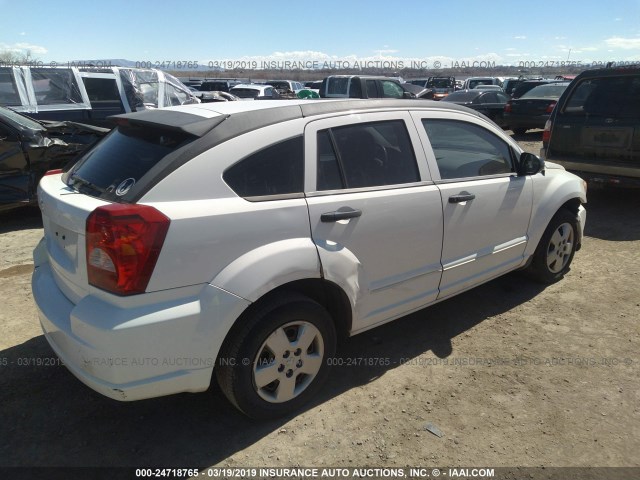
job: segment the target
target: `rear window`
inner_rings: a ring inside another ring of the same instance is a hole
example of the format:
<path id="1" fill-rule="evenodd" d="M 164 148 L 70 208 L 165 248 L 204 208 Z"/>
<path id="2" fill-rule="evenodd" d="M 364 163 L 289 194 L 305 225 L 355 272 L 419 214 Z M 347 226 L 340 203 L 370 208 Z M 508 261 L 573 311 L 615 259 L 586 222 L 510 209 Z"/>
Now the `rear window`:
<path id="1" fill-rule="evenodd" d="M 601 78 L 585 79 L 574 88 L 567 99 L 563 113 L 575 116 L 600 116 L 622 118 L 638 118 L 640 110 L 640 75 L 632 76 L 610 76 Z"/>
<path id="2" fill-rule="evenodd" d="M 559 98 L 564 91 L 567 87 L 567 85 L 542 85 L 535 87 L 524 94 L 519 98 Z"/>
<path id="3" fill-rule="evenodd" d="M 118 126 L 100 142 L 86 153 L 64 177 L 67 184 L 82 193 L 109 200 L 121 200 L 136 183 L 153 167 L 166 156 L 194 140 L 194 137 L 185 133 L 138 127 Z"/>

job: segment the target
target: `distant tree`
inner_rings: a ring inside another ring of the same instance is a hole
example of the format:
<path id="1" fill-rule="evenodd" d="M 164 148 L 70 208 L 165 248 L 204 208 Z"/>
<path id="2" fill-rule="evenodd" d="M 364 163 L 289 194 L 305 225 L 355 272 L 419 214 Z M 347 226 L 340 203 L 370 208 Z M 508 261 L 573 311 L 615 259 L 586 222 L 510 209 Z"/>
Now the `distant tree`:
<path id="1" fill-rule="evenodd" d="M 25 52 L 18 52 L 6 50 L 0 50 L 0 63 L 21 64 L 26 64 L 33 63 L 38 61 L 38 59 L 32 57 L 30 49 Z"/>

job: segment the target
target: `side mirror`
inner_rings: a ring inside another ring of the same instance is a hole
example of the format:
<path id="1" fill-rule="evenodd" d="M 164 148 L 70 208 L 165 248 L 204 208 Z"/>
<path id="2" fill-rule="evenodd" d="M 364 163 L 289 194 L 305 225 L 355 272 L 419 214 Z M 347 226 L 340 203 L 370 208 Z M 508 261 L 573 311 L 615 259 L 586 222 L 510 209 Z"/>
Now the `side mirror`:
<path id="1" fill-rule="evenodd" d="M 530 175 L 534 175 L 544 170 L 545 165 L 543 160 L 537 156 L 531 153 L 523 152 L 520 156 L 518 164 L 518 175 L 521 176 Z"/>

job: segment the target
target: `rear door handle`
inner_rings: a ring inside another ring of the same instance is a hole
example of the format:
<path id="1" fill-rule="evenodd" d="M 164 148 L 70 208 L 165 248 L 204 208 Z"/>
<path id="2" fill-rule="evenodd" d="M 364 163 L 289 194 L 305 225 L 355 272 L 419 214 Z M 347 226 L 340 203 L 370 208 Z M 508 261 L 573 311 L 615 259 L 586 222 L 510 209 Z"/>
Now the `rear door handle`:
<path id="1" fill-rule="evenodd" d="M 449 203 L 459 203 L 464 202 L 475 199 L 475 195 L 473 194 L 460 194 L 458 195 L 454 195 L 449 197 Z"/>
<path id="2" fill-rule="evenodd" d="M 326 223 L 331 222 L 347 219 L 360 217 L 362 214 L 361 210 L 354 209 L 350 209 L 340 210 L 334 211 L 321 214 L 321 221 Z"/>

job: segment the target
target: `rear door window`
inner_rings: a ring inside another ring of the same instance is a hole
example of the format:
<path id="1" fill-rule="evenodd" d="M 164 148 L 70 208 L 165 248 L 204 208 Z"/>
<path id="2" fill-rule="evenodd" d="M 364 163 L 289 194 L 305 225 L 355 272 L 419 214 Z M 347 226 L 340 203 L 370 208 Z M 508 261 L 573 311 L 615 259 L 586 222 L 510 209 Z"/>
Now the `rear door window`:
<path id="1" fill-rule="evenodd" d="M 421 181 L 413 148 L 404 121 L 400 120 L 393 120 L 338 127 L 318 132 L 318 155 L 317 190 L 331 190 L 347 188 L 358 188 L 411 183 Z"/>

